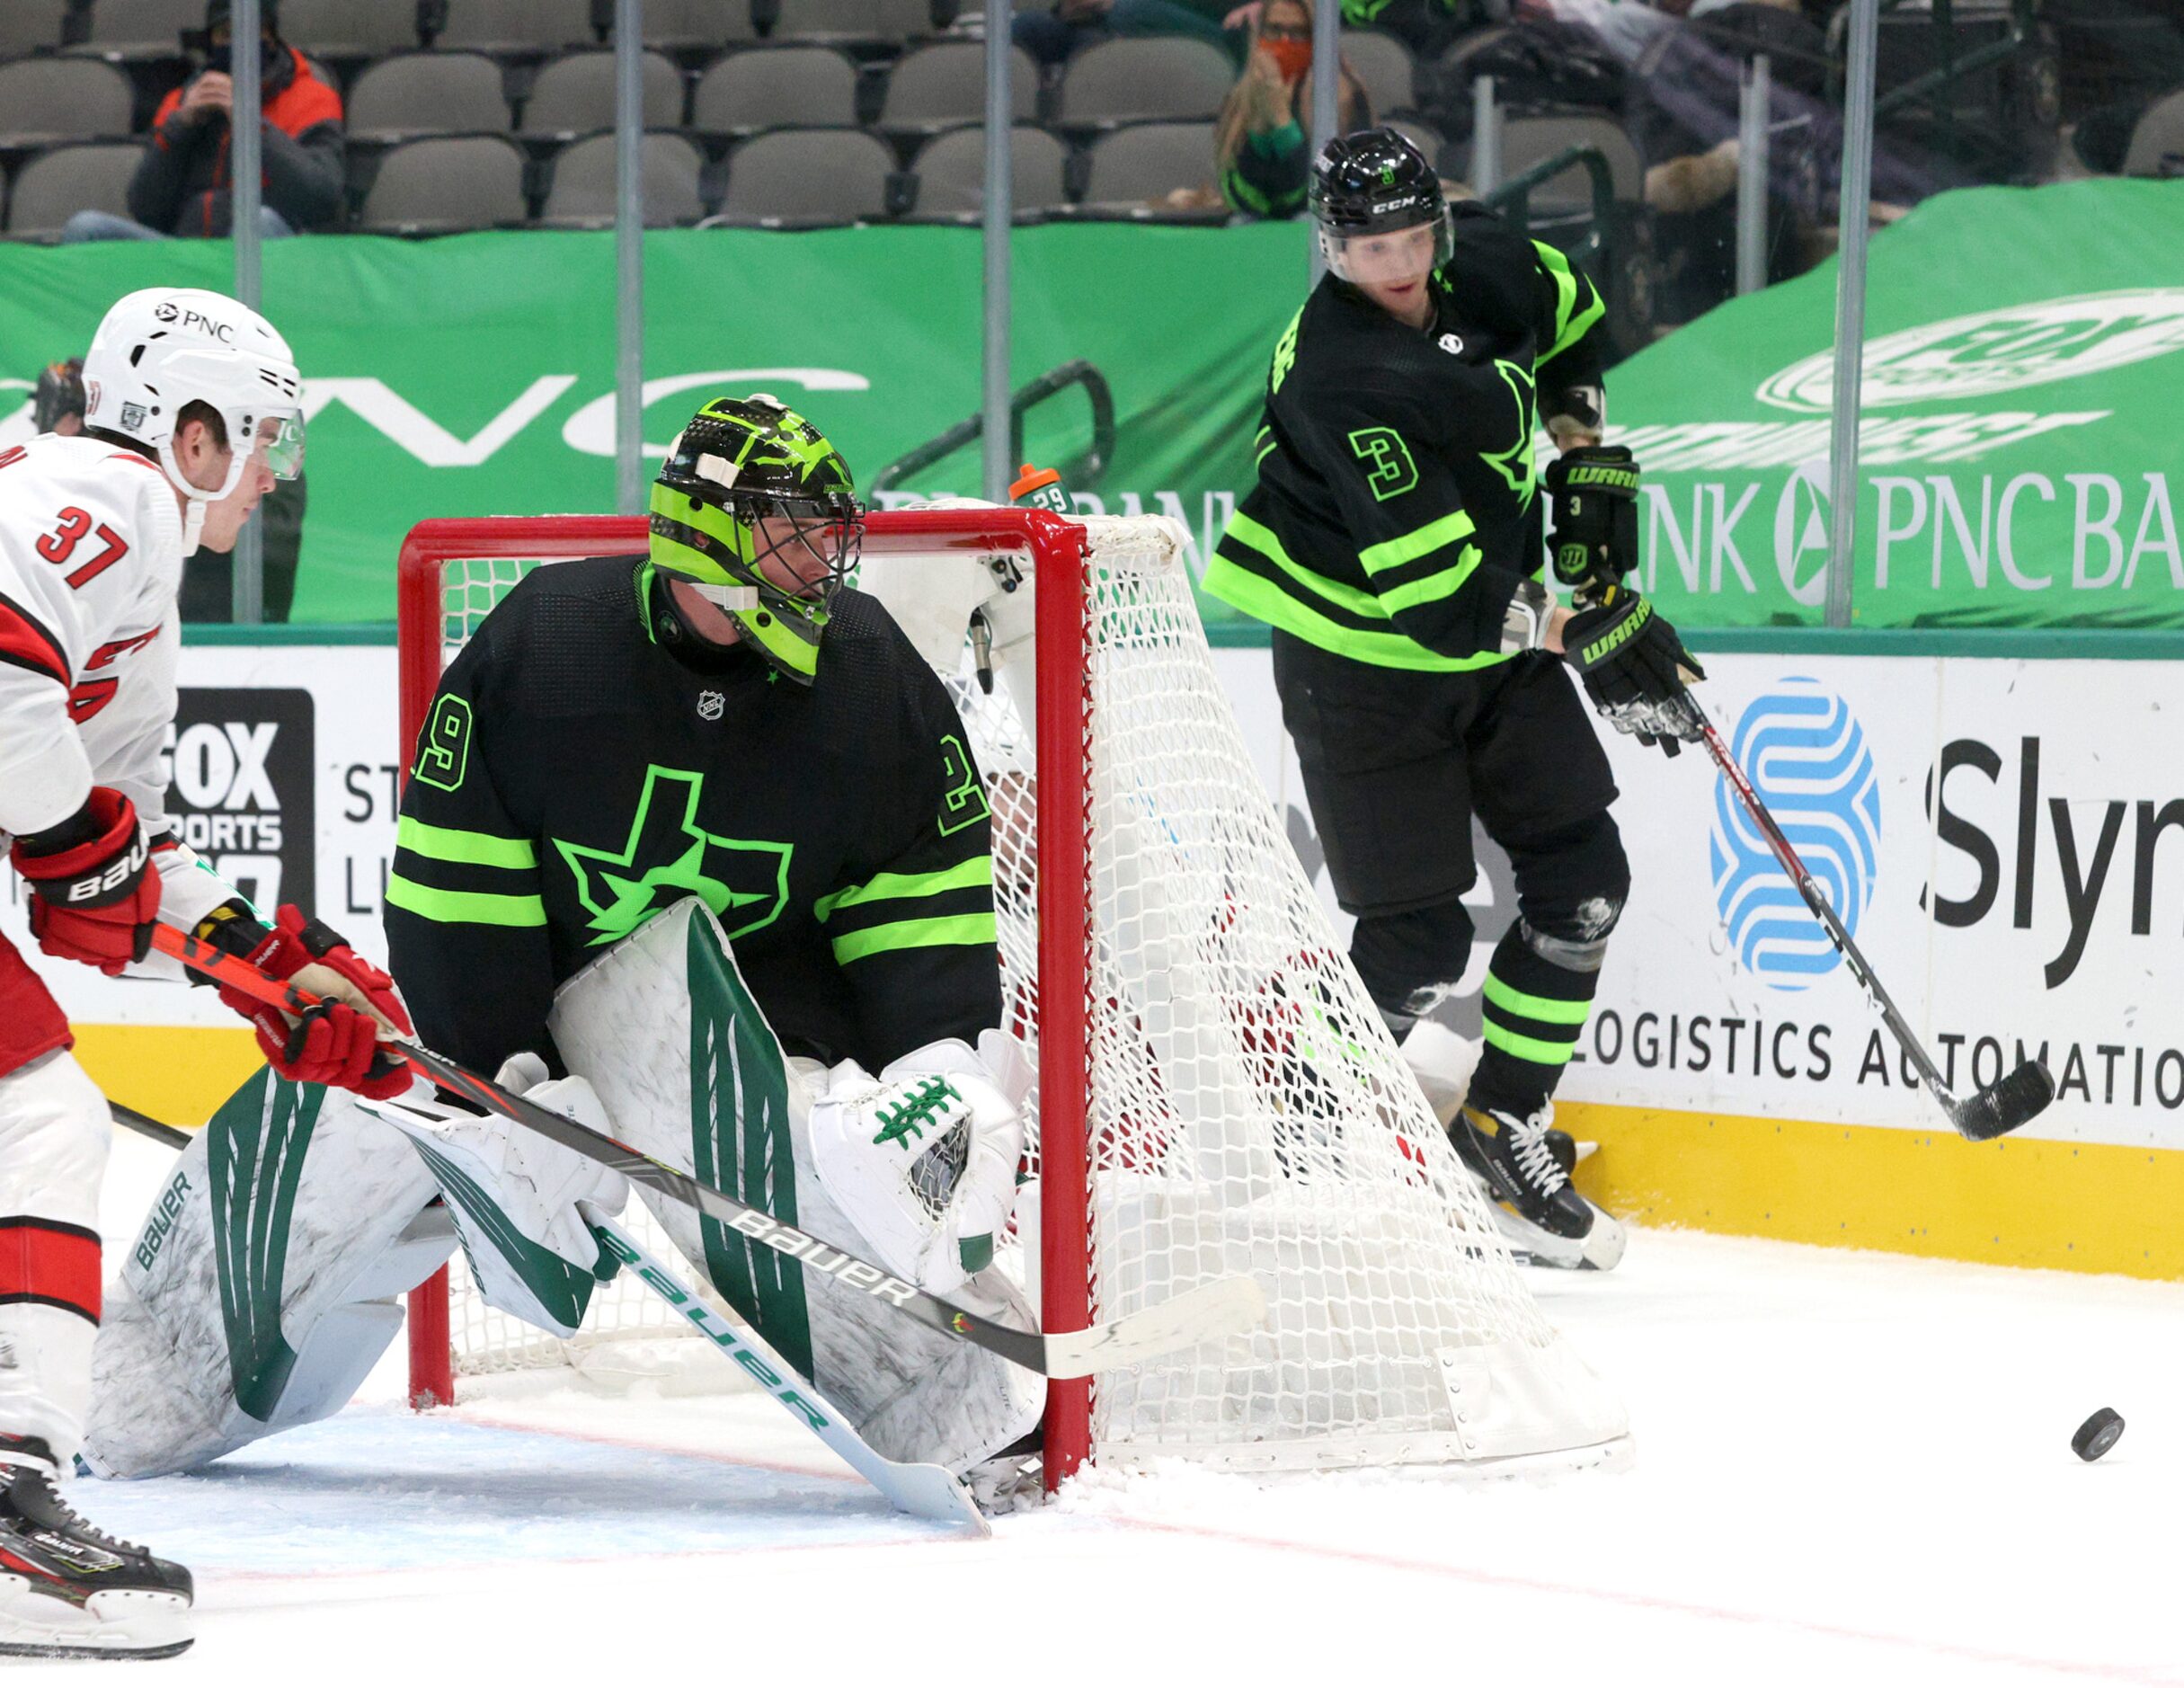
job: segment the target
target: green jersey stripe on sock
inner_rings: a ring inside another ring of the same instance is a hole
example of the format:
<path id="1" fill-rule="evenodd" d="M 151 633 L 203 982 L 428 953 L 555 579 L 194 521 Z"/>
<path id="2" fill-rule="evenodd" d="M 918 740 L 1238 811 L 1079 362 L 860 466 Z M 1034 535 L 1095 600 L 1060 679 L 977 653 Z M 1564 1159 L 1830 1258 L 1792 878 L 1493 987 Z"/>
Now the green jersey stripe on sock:
<path id="1" fill-rule="evenodd" d="M 1491 1020 L 1485 1020 L 1482 1026 L 1484 1043 L 1519 1059 L 1549 1066 L 1560 1067 L 1567 1063 L 1576 1045 L 1575 1036 L 1566 1043 L 1552 1043 L 1506 1030 Z"/>
<path id="2" fill-rule="evenodd" d="M 1548 998 L 1522 991 L 1509 986 L 1489 971 L 1482 990 L 1486 1001 L 1533 1020 L 1558 1025 L 1583 1026 L 1589 1015 L 1590 1001 Z"/>

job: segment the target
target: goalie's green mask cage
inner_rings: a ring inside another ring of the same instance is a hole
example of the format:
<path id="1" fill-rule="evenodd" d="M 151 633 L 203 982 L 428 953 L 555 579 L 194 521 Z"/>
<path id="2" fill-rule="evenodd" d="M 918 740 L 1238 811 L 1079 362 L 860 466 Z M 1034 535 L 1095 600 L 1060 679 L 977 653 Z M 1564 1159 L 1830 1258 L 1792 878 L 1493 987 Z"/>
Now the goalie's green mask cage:
<path id="1" fill-rule="evenodd" d="M 653 568 L 690 582 L 735 622 L 741 634 L 779 671 L 803 684 L 813 680 L 830 603 L 857 564 L 863 516 L 846 463 L 826 437 L 807 419 L 761 395 L 745 399 L 717 397 L 701 409 L 678 439 L 652 491 L 649 550 Z"/>

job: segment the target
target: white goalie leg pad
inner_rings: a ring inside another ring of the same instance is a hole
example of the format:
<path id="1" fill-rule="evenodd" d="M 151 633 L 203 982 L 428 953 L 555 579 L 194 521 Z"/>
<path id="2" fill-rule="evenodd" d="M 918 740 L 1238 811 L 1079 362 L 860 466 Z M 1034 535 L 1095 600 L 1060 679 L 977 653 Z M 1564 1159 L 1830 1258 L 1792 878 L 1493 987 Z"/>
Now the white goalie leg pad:
<path id="1" fill-rule="evenodd" d="M 404 1323 L 400 1298 L 447 1259 L 456 1240 L 431 1176 L 400 1134 L 366 1113 L 347 1092 L 283 1081 L 261 1069 L 182 1151 L 109 1290 L 105 1319 L 92 1356 L 93 1401 L 84 1457 L 100 1476 L 142 1477 L 194 1469 L 270 1433 L 329 1417 L 345 1405 Z"/>
<path id="2" fill-rule="evenodd" d="M 1013 1207 L 1026 1130 L 1019 1109 L 981 1053 L 958 1039 L 946 1039 L 900 1057 L 875 1079 L 852 1061 L 830 1069 L 810 1113 L 810 1133 L 814 1167 L 829 1195 L 870 1244 L 880 1265 L 936 1294 L 951 1295 L 971 1275 L 990 1266 Z M 981 1044 L 1014 1048 L 1001 1033 L 982 1033 Z"/>
<path id="3" fill-rule="evenodd" d="M 5 1249 L 7 1293 L 28 1298 L 0 1304 L 0 1433 L 43 1439 L 65 1468 L 81 1439 L 90 1388 L 91 1356 L 99 1312 L 100 1251 L 97 1204 L 111 1133 L 105 1098 L 66 1050 L 48 1053 L 0 1078 L 0 1247 Z"/>
<path id="4" fill-rule="evenodd" d="M 446 1197 L 479 1293 L 489 1304 L 565 1339 L 580 1327 L 605 1257 L 600 1242 L 575 1204 L 587 1201 L 612 1217 L 627 1204 L 628 1184 L 618 1174 L 497 1115 L 482 1116 L 434 1105 L 413 1093 L 414 1101 L 360 1103 L 410 1139 Z M 580 1076 L 550 1081 L 544 1059 L 526 1051 L 505 1062 L 495 1079 L 502 1088 L 608 1135 L 613 1125 L 589 1083 Z"/>
<path id="5" fill-rule="evenodd" d="M 563 987 L 548 1026 L 566 1062 L 590 1079 L 626 1143 L 722 1188 L 829 1243 L 871 1260 L 878 1252 L 831 1196 L 813 1165 L 809 1117 L 820 1068 L 786 1061 L 742 981 L 715 920 L 696 899 L 683 901 L 608 952 Z M 957 1472 L 1025 1435 L 1040 1420 L 1044 1381 L 973 1346 L 920 1326 L 884 1302 L 849 1289 L 681 1204 L 640 1191 L 671 1240 L 778 1355 L 847 1415 L 873 1450 L 899 1463 L 935 1463 Z M 971 1277 L 950 1299 L 1024 1329 L 1036 1329 L 1036 1318 L 999 1266 Z"/>

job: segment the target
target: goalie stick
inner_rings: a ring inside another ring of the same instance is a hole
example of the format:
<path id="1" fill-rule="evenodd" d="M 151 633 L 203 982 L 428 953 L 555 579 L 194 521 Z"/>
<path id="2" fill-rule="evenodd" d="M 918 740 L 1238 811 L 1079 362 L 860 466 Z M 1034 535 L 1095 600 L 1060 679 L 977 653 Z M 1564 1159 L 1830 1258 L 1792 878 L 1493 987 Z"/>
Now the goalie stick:
<path id="1" fill-rule="evenodd" d="M 383 1035 L 382 1044 L 431 1083 L 641 1185 L 687 1204 L 748 1238 L 952 1337 L 970 1342 L 1050 1380 L 1084 1377 L 1255 1328 L 1265 1317 L 1265 1294 L 1249 1276 L 1229 1276 L 1184 1292 L 1152 1308 L 1073 1333 L 1024 1332 L 957 1307 L 648 1155 L 514 1093 L 414 1042 Z M 198 973 L 294 1016 L 308 1011 L 320 999 L 173 927 L 154 928 L 154 946 Z"/>
<path id="2" fill-rule="evenodd" d="M 745 1336 L 703 1302 L 613 1219 L 585 1202 L 579 1210 L 609 1252 L 666 1304 L 684 1319 L 901 1513 L 932 1522 L 969 1524 L 982 1537 L 991 1530 L 962 1481 L 938 1464 L 892 1462 L 869 1446 L 839 1411 L 803 1378 L 793 1373 L 753 1336 Z M 117 1123 L 172 1150 L 186 1149 L 191 1134 L 109 1098 L 110 1114 Z"/>
<path id="3" fill-rule="evenodd" d="M 1713 759 L 1784 871 L 1872 1001 L 1896 1042 L 1912 1062 L 1931 1095 L 1962 1136 L 1979 1142 L 2012 1132 L 2038 1115 L 2055 1097 L 2054 1079 L 2043 1060 L 2029 1060 L 1963 1101 L 1955 1097 L 1826 897 L 1786 837 L 1699 701 L 1686 687 L 1680 699 Z"/>

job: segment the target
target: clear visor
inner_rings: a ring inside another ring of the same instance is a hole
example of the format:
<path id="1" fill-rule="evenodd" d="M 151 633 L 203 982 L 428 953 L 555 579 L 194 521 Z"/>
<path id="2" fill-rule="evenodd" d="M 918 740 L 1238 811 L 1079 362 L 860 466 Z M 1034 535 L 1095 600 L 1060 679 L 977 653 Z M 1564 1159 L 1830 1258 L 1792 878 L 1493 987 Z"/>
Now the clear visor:
<path id="1" fill-rule="evenodd" d="M 306 423 L 300 413 L 288 416 L 265 418 L 259 425 L 254 449 L 279 481 L 293 481 L 300 475 L 304 465 L 306 447 Z"/>
<path id="2" fill-rule="evenodd" d="M 1446 215 L 1406 228 L 1346 236 L 1321 234 L 1327 267 L 1338 279 L 1354 285 L 1389 285 L 1421 280 L 1447 261 L 1452 250 L 1452 240 Z"/>

